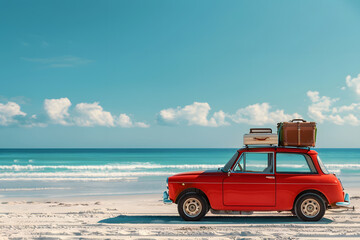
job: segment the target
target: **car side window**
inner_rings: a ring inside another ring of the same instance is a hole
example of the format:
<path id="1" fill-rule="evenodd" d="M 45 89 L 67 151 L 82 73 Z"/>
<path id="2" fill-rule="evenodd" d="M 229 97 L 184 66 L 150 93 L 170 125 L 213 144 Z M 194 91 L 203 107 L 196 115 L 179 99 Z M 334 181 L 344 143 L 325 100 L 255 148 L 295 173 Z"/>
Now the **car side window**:
<path id="1" fill-rule="evenodd" d="M 276 156 L 276 172 L 279 173 L 317 173 L 316 169 L 311 159 L 308 155 L 303 154 L 291 153 L 277 153 Z"/>
<path id="2" fill-rule="evenodd" d="M 255 173 L 273 173 L 273 153 L 252 153 L 246 152 L 241 155 L 234 167 L 234 172 Z"/>

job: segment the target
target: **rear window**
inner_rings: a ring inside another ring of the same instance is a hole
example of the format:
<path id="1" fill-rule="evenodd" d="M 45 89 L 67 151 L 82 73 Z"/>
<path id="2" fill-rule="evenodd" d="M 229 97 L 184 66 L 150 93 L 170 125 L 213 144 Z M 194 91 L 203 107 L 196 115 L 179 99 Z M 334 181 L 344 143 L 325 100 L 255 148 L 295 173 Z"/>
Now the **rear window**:
<path id="1" fill-rule="evenodd" d="M 316 169 L 311 159 L 308 155 L 304 154 L 290 153 L 277 153 L 276 156 L 276 172 L 279 173 L 298 173 L 302 174 L 307 173 L 311 174 L 313 173 L 317 173 Z"/>

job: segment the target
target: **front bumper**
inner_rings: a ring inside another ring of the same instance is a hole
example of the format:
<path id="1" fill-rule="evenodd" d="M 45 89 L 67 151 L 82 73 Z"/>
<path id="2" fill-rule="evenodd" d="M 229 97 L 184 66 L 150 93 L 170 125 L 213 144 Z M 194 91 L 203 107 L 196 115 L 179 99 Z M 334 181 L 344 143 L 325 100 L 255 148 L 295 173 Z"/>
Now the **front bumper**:
<path id="1" fill-rule="evenodd" d="M 337 202 L 335 205 L 338 207 L 348 208 L 352 208 L 350 205 L 350 197 L 348 193 L 346 193 L 344 197 L 344 202 Z"/>
<path id="2" fill-rule="evenodd" d="M 171 204 L 172 202 L 169 198 L 169 196 L 168 191 L 164 191 L 163 196 L 163 203 L 166 204 Z"/>

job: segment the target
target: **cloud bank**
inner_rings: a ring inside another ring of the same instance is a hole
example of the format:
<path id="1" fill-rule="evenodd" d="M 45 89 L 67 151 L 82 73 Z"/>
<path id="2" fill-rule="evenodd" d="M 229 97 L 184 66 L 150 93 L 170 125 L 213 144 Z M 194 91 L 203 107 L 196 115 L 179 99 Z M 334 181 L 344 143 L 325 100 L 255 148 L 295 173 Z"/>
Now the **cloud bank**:
<path id="1" fill-rule="evenodd" d="M 281 109 L 277 109 L 271 112 L 271 107 L 269 103 L 259 103 L 251 105 L 247 106 L 248 107 L 238 109 L 235 114 L 228 116 L 236 123 L 245 123 L 251 125 L 259 125 L 259 126 L 267 124 L 274 124 L 283 121 L 288 121 L 295 118 L 302 118 L 300 114 L 296 113 L 291 114 L 287 114 Z"/>
<path id="2" fill-rule="evenodd" d="M 117 115 L 103 109 L 99 102 L 88 103 L 82 102 L 73 106 L 71 102 L 67 97 L 54 99 L 44 99 L 44 110 L 47 121 L 40 114 L 40 119 L 36 114 L 28 115 L 22 111 L 20 105 L 12 100 L 5 103 L 0 103 L 0 126 L 11 126 L 15 125 L 25 127 L 32 127 L 39 126 L 44 127 L 48 124 L 57 124 L 65 126 L 93 127 L 97 126 L 131 128 L 135 127 L 144 128 L 150 127 L 150 125 L 144 122 L 134 121 L 131 116 L 124 113 Z M 287 113 L 282 109 L 274 109 L 268 102 L 257 103 L 240 108 L 233 113 L 228 113 L 220 109 L 212 113 L 210 104 L 206 102 L 194 102 L 188 105 L 168 108 L 160 110 L 157 115 L 157 122 L 161 125 L 175 126 L 180 125 L 211 127 L 219 127 L 228 126 L 232 124 L 244 124 L 261 126 L 289 120 L 296 118 L 302 118 L 301 114 L 297 113 Z M 360 102 L 355 102 L 345 105 L 339 105 L 340 99 L 327 96 L 321 96 L 319 91 L 309 90 L 306 94 L 310 102 L 307 108 L 307 113 L 310 118 L 319 123 L 329 122 L 338 125 L 343 125 L 348 124 L 354 126 L 360 126 Z M 354 78 L 347 76 L 345 81 L 346 85 L 343 90 L 349 89 L 360 95 L 360 74 Z"/>
<path id="3" fill-rule="evenodd" d="M 332 98 L 325 96 L 320 96 L 319 91 L 308 91 L 307 94 L 312 104 L 308 108 L 308 115 L 314 120 L 320 123 L 326 122 L 330 122 L 339 125 L 349 124 L 353 126 L 358 126 L 360 123 L 359 119 L 354 114 L 358 113 L 360 109 L 360 103 L 353 103 L 349 105 L 344 105 L 337 107 L 333 107 L 334 103 L 340 100 L 337 98 Z"/>
<path id="4" fill-rule="evenodd" d="M 75 110 L 75 115 L 76 115 L 73 120 L 74 120 L 75 125 L 85 127 L 100 126 L 113 127 L 115 126 L 114 122 L 114 118 L 110 112 L 106 111 L 105 112 L 101 106 L 100 106 L 98 102 L 93 102 L 95 103 L 80 103 L 76 105 Z"/>
<path id="5" fill-rule="evenodd" d="M 131 128 L 135 127 L 142 128 L 147 128 L 151 126 L 144 122 L 139 122 L 132 120 L 130 116 L 124 113 L 116 116 L 109 112 L 104 110 L 102 106 L 98 102 L 88 103 L 77 103 L 73 109 L 71 109 L 72 103 L 68 98 L 60 98 L 56 99 L 45 99 L 43 105 L 45 113 L 45 117 L 40 118 L 35 114 L 28 116 L 25 112 L 21 111 L 20 105 L 14 102 L 10 101 L 5 104 L 0 103 L 0 126 L 40 127 L 44 127 L 50 124 L 57 124 L 65 126 L 93 127 L 97 126 Z"/>
<path id="6" fill-rule="evenodd" d="M 137 127 L 146 128 L 150 126 L 143 122 L 133 122 L 128 115 L 122 113 L 118 118 L 109 112 L 104 110 L 101 105 L 97 102 L 91 103 L 80 103 L 76 104 L 75 108 L 70 112 L 71 101 L 67 98 L 60 98 L 58 99 L 45 99 L 44 104 L 44 108 L 48 117 L 52 123 L 67 126 L 74 125 L 72 126 L 89 127 L 99 126 L 112 127 Z"/>
<path id="7" fill-rule="evenodd" d="M 178 125 L 179 124 L 184 123 L 188 125 L 194 125 L 210 127 L 215 127 L 229 125 L 225 120 L 225 113 L 222 111 L 215 112 L 209 119 L 209 112 L 211 109 L 209 104 L 207 103 L 194 102 L 193 104 L 182 107 L 164 109 L 159 112 L 158 117 L 158 123 L 173 125 L 174 124 Z"/>
<path id="8" fill-rule="evenodd" d="M 26 113 L 22 112 L 20 107 L 21 106 L 14 102 L 9 102 L 5 104 L 0 103 L 0 125 L 3 126 L 7 126 L 18 123 L 18 121 L 16 118 L 16 117 L 21 116 L 26 116 Z"/>
<path id="9" fill-rule="evenodd" d="M 44 104 L 44 108 L 47 114 L 51 120 L 55 123 L 57 123 L 63 125 L 69 125 L 68 120 L 69 115 L 68 110 L 71 105 L 70 99 L 66 98 L 61 98 L 59 99 L 45 99 Z"/>
<path id="10" fill-rule="evenodd" d="M 208 103 L 193 102 L 195 103 L 181 107 L 164 109 L 159 112 L 158 117 L 158 121 L 163 124 L 174 125 L 178 125 L 183 123 L 189 125 L 195 125 L 207 127 L 213 127 L 228 126 L 231 122 L 239 124 L 259 125 L 272 124 L 282 121 L 287 121 L 296 118 L 301 118 L 301 115 L 297 113 L 287 114 L 281 109 L 277 109 L 271 112 L 271 107 L 269 103 L 259 103 L 247 106 L 247 107 L 238 109 L 234 114 L 226 113 L 222 110 L 217 111 L 211 116 L 209 112 L 212 109 Z"/>
<path id="11" fill-rule="evenodd" d="M 359 76 L 352 78 L 349 74 L 346 78 L 346 86 L 354 91 L 358 95 L 360 95 L 360 74 L 357 75 Z"/>
<path id="12" fill-rule="evenodd" d="M 338 99 L 333 99 L 329 97 L 325 96 L 320 97 L 319 92 L 317 91 L 309 91 L 308 90 L 307 95 L 312 103 L 308 108 L 308 115 L 313 119 L 318 122 L 322 123 L 325 120 L 329 118 L 328 112 L 329 114 L 331 111 L 331 107 L 334 102 L 338 101 Z"/>

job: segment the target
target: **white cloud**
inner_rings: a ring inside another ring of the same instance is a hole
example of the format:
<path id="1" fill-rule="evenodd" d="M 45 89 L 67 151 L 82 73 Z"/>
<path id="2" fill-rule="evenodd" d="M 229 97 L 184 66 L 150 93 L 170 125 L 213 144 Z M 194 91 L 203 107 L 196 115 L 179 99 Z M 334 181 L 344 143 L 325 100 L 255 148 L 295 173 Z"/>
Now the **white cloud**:
<path id="1" fill-rule="evenodd" d="M 114 119 L 110 112 L 104 111 L 102 107 L 100 106 L 98 102 L 93 102 L 95 103 L 80 103 L 75 106 L 76 115 L 74 118 L 75 125 L 89 127 L 98 125 L 99 126 L 106 126 L 111 127 L 115 126 L 114 121 Z"/>
<path id="2" fill-rule="evenodd" d="M 150 126 L 150 125 L 143 122 L 135 122 L 134 126 L 136 127 L 145 128 L 149 128 Z"/>
<path id="3" fill-rule="evenodd" d="M 335 124 L 339 125 L 343 125 L 345 121 L 344 120 L 341 116 L 337 115 L 330 115 L 329 114 L 328 119 Z"/>
<path id="4" fill-rule="evenodd" d="M 316 121 L 321 122 L 328 121 L 338 125 L 350 124 L 351 125 L 356 126 L 360 125 L 360 121 L 358 117 L 353 114 L 356 113 L 360 110 L 360 103 L 352 103 L 348 105 L 344 105 L 337 107 L 331 106 L 340 99 L 335 99 L 325 96 L 320 97 L 319 92 L 315 91 L 308 91 L 307 94 L 312 103 L 308 108 L 308 115 Z M 353 78 L 349 75 L 346 78 L 346 87 L 341 87 L 341 90 L 346 90 L 344 89 L 349 88 L 356 92 L 356 94 L 360 95 L 360 73 L 358 76 Z M 344 114 L 347 113 L 347 115 Z"/>
<path id="5" fill-rule="evenodd" d="M 244 123 L 252 125 L 259 125 L 272 124 L 283 121 L 287 121 L 296 118 L 301 118 L 301 115 L 297 113 L 291 114 L 284 114 L 284 110 L 280 110 L 270 111 L 271 107 L 268 103 L 259 103 L 251 105 L 244 108 L 238 109 L 234 115 L 230 115 L 230 117 L 234 122 L 239 123 Z"/>
<path id="6" fill-rule="evenodd" d="M 349 114 L 343 118 L 345 122 L 349 123 L 350 125 L 357 126 L 360 124 L 360 120 L 355 116 L 353 114 Z"/>
<path id="7" fill-rule="evenodd" d="M 339 125 L 343 125 L 347 123 L 353 126 L 358 126 L 360 124 L 360 120 L 355 116 L 353 114 L 349 114 L 343 117 L 342 117 L 339 115 L 329 115 L 329 120 L 335 124 Z"/>
<path id="8" fill-rule="evenodd" d="M 22 124 L 19 126 L 28 128 L 35 127 L 45 127 L 49 126 L 45 123 L 43 122 L 39 122 L 28 120 L 30 121 L 26 121 Z"/>
<path id="9" fill-rule="evenodd" d="M 327 118 L 326 113 L 330 112 L 331 110 L 330 108 L 334 102 L 335 102 L 339 99 L 333 99 L 329 97 L 325 96 L 319 97 L 319 92 L 315 91 L 309 91 L 308 90 L 307 95 L 310 99 L 312 103 L 308 108 L 308 115 L 313 119 L 316 121 L 321 123 Z"/>
<path id="10" fill-rule="evenodd" d="M 344 105 L 340 107 L 336 108 L 335 106 L 332 110 L 333 113 L 338 113 L 352 111 L 356 110 L 356 107 L 357 109 L 360 105 L 360 104 L 356 103 L 353 103 L 349 105 Z"/>
<path id="11" fill-rule="evenodd" d="M 301 115 L 297 113 L 291 114 L 287 114 L 282 110 L 278 110 L 270 111 L 271 107 L 268 103 L 259 103 L 247 106 L 247 107 L 238 109 L 235 114 L 229 114 L 225 113 L 221 110 L 214 113 L 210 118 L 209 115 L 210 107 L 208 103 L 203 103 L 195 102 L 192 104 L 184 107 L 172 108 L 161 110 L 158 116 L 160 122 L 168 124 L 177 124 L 184 122 L 190 125 L 194 125 L 216 127 L 230 125 L 227 119 L 229 119 L 236 123 L 242 123 L 254 125 L 258 125 L 273 124 L 282 121 L 287 121 L 296 118 L 301 118 Z"/>
<path id="12" fill-rule="evenodd" d="M 360 123 L 360 121 L 354 114 L 350 113 L 345 116 L 340 115 L 346 112 L 353 112 L 359 109 L 360 105 L 359 103 L 353 103 L 349 105 L 345 105 L 338 107 L 333 107 L 331 106 L 340 99 L 333 99 L 329 97 L 325 96 L 319 96 L 319 92 L 315 91 L 308 91 L 307 94 L 310 99 L 312 103 L 308 108 L 308 115 L 313 119 L 318 122 L 323 123 L 321 122 L 327 121 L 331 122 L 337 125 L 343 125 L 347 123 L 354 126 L 358 126 Z"/>
<path id="13" fill-rule="evenodd" d="M 346 78 L 346 83 L 347 87 L 351 88 L 352 89 L 356 92 L 356 94 L 360 95 L 360 74 L 357 75 L 359 76 L 352 78 L 349 74 Z"/>
<path id="14" fill-rule="evenodd" d="M 137 122 L 133 123 L 130 117 L 126 114 L 120 114 L 119 118 L 118 119 L 117 124 L 122 127 L 128 128 L 133 127 L 148 128 L 149 126 L 148 124 L 141 122 Z"/>
<path id="15" fill-rule="evenodd" d="M 133 122 L 129 116 L 125 114 L 122 114 L 118 117 L 113 116 L 110 112 L 104 110 L 101 105 L 97 102 L 91 103 L 81 103 L 77 104 L 73 110 L 70 110 L 71 103 L 68 98 L 61 98 L 59 99 L 46 99 L 44 102 L 44 107 L 47 114 L 51 121 L 56 124 L 67 125 L 74 125 L 84 127 L 102 126 L 113 127 L 117 126 L 129 128 L 130 127 L 135 127 L 146 128 L 150 126 L 143 122 Z M 34 115 L 33 119 L 36 119 L 36 115 Z"/>
<path id="16" fill-rule="evenodd" d="M 307 95 L 310 99 L 312 102 L 316 102 L 320 100 L 319 93 L 318 91 L 309 91 L 308 90 Z"/>
<path id="17" fill-rule="evenodd" d="M 0 103 L 0 125 L 3 126 L 7 126 L 11 124 L 16 123 L 17 121 L 15 118 L 18 116 L 26 116 L 26 113 L 22 112 L 20 107 L 17 103 L 13 102 L 9 102 L 5 104 Z"/>
<path id="18" fill-rule="evenodd" d="M 219 111 L 214 113 L 213 115 L 214 116 L 210 118 L 209 123 L 210 126 L 223 126 L 230 125 L 227 121 L 226 123 L 225 117 L 226 119 L 226 114 L 221 110 Z"/>
<path id="19" fill-rule="evenodd" d="M 119 118 L 118 119 L 118 125 L 122 127 L 126 127 L 127 128 L 132 127 L 132 125 L 133 125 L 131 120 L 129 116 L 125 114 L 120 114 Z"/>
<path id="20" fill-rule="evenodd" d="M 59 99 L 45 99 L 44 104 L 44 108 L 50 119 L 55 123 L 57 123 L 63 125 L 68 125 L 70 124 L 68 120 L 69 116 L 69 112 L 68 111 L 71 104 L 70 100 L 67 98 L 61 98 Z"/>
<path id="21" fill-rule="evenodd" d="M 209 103 L 203 102 L 205 103 L 195 102 L 191 105 L 187 105 L 184 107 L 170 108 L 161 110 L 158 116 L 159 122 L 167 124 L 178 124 L 184 122 L 190 125 L 194 125 L 214 127 L 229 125 L 225 120 L 225 114 L 223 111 L 215 112 L 212 117 L 208 120 L 209 115 L 209 111 L 211 110 Z"/>

